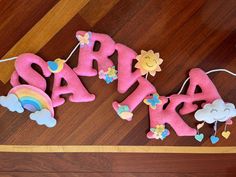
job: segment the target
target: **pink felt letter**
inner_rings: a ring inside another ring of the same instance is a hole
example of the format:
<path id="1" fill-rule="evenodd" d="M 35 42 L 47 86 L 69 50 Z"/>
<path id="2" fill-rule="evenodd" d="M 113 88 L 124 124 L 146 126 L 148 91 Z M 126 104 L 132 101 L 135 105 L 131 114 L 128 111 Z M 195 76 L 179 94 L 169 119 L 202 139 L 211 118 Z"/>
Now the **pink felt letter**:
<path id="1" fill-rule="evenodd" d="M 19 79 L 20 77 L 28 83 L 28 84 L 36 87 L 39 88 L 44 91 L 46 90 L 46 81 L 44 77 L 43 77 L 36 71 L 32 68 L 32 64 L 35 64 L 39 66 L 42 70 L 43 74 L 45 77 L 49 77 L 51 74 L 51 73 L 48 69 L 47 64 L 43 59 L 38 56 L 34 54 L 28 53 L 19 55 L 15 63 L 15 67 L 16 71 L 12 74 L 11 80 L 11 84 L 13 87 L 19 85 L 20 85 Z"/>
<path id="2" fill-rule="evenodd" d="M 98 71 L 102 71 L 100 70 L 106 71 L 109 69 L 107 68 L 114 66 L 113 62 L 107 57 L 111 56 L 114 53 L 115 49 L 115 43 L 110 36 L 103 34 L 95 33 L 91 33 L 91 37 L 90 40 L 89 45 L 85 45 L 82 47 L 80 49 L 78 61 L 78 66 L 73 70 L 80 76 L 95 76 L 97 75 L 97 71 L 93 68 L 93 61 L 96 60 L 98 65 Z M 100 49 L 97 51 L 93 51 L 93 48 L 96 41 L 100 42 Z M 76 35 L 83 35 L 87 32 L 83 31 L 78 31 Z"/>
<path id="3" fill-rule="evenodd" d="M 149 108 L 150 118 L 150 127 L 154 129 L 157 125 L 166 124 L 164 123 L 170 124 L 173 129 L 174 129 L 178 136 L 193 136 L 196 134 L 196 130 L 188 126 L 182 119 L 180 115 L 185 115 L 195 111 L 199 107 L 193 103 L 197 101 L 205 101 L 206 103 L 210 103 L 217 99 L 221 98 L 216 88 L 205 72 L 197 68 L 190 71 L 190 84 L 187 91 L 187 95 L 179 95 L 175 94 L 169 97 L 169 104 L 167 97 L 160 97 L 161 101 L 162 101 L 162 105 L 158 105 L 156 109 Z M 180 113 L 176 112 L 176 107 L 182 103 L 184 103 L 183 107 L 182 107 L 179 112 Z M 196 86 L 198 86 L 202 89 L 202 93 L 195 93 Z M 150 130 L 147 135 L 148 138 L 154 138 L 153 134 Z M 164 106 L 167 102 L 167 106 L 164 110 Z"/>
<path id="4" fill-rule="evenodd" d="M 51 100 L 52 98 L 53 106 L 56 107 L 62 105 L 65 101 L 65 99 L 60 97 L 60 95 L 65 94 L 73 94 L 71 95 L 70 95 L 69 100 L 72 102 L 87 102 L 92 101 L 95 99 L 95 95 L 88 93 L 88 92 L 72 69 L 66 64 L 64 64 L 64 67 L 62 71 L 58 73 L 55 74 L 54 79 L 53 90 Z M 61 80 L 64 79 L 67 83 L 67 85 L 65 86 L 61 86 Z"/>
<path id="5" fill-rule="evenodd" d="M 186 102 L 183 107 L 180 111 L 181 114 L 184 115 L 195 111 L 198 107 L 196 104 L 193 104 L 194 101 L 205 100 L 206 103 L 211 103 L 215 100 L 221 98 L 215 86 L 209 78 L 207 74 L 202 70 L 198 68 L 195 68 L 191 70 L 189 74 L 190 78 L 190 84 L 187 91 L 186 95 L 187 95 L 193 99 L 191 100 Z M 203 93 L 195 93 L 196 86 L 198 86 L 201 88 L 202 92 Z"/>
<path id="6" fill-rule="evenodd" d="M 154 86 L 147 80 L 141 76 L 140 70 L 136 70 L 132 73 L 132 61 L 136 58 L 137 54 L 131 49 L 121 44 L 116 44 L 116 48 L 118 52 L 118 90 L 121 94 L 122 93 L 126 92 L 137 80 L 138 82 L 138 86 L 131 95 L 128 96 L 124 101 L 120 103 L 116 102 L 113 102 L 113 107 L 117 112 L 118 110 L 120 105 L 123 106 L 127 106 L 129 107 L 129 111 L 131 112 L 142 102 L 144 98 L 151 94 L 157 93 L 156 92 L 156 90 Z"/>
<path id="7" fill-rule="evenodd" d="M 116 44 L 116 48 L 118 52 L 118 91 L 121 93 L 125 93 L 137 80 L 141 75 L 140 70 L 135 70 L 132 74 L 132 62 L 136 57 L 137 56 L 136 52 L 129 48 L 124 45 L 120 44 Z"/>
<path id="8" fill-rule="evenodd" d="M 152 94 L 156 93 L 156 90 L 154 86 L 148 81 L 145 78 L 141 77 L 137 79 L 139 84 L 137 88 L 135 89 L 133 93 L 132 93 L 123 101 L 121 103 L 113 102 L 113 108 L 117 111 L 118 109 L 118 105 L 127 105 L 130 109 L 131 113 L 142 101 L 143 103 L 143 99 L 149 95 Z"/>

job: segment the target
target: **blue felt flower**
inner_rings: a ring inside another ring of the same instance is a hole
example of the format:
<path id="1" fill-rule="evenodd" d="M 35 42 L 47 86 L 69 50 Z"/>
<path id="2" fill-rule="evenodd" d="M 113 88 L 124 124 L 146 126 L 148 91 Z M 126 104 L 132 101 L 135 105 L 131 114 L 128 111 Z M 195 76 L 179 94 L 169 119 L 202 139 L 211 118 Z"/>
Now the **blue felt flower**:
<path id="1" fill-rule="evenodd" d="M 113 78 L 108 76 L 106 73 L 105 78 L 105 80 L 107 84 L 111 83 L 113 80 Z"/>
<path id="2" fill-rule="evenodd" d="M 144 99 L 144 103 L 148 105 L 153 109 L 156 109 L 156 106 L 159 104 L 161 104 L 161 100 L 159 99 L 159 95 L 158 94 L 154 94 L 153 93 L 152 98 L 148 99 Z"/>
<path id="3" fill-rule="evenodd" d="M 161 139 L 163 140 L 164 139 L 170 134 L 168 129 L 166 129 L 162 132 L 162 136 Z"/>
<path id="4" fill-rule="evenodd" d="M 118 114 L 120 114 L 124 112 L 130 112 L 130 110 L 128 106 L 126 105 L 122 105 L 121 107 L 120 105 L 117 111 Z"/>
<path id="5" fill-rule="evenodd" d="M 133 114 L 130 110 L 129 106 L 125 105 L 118 105 L 117 113 L 120 117 L 121 119 L 131 121 L 133 116 Z"/>

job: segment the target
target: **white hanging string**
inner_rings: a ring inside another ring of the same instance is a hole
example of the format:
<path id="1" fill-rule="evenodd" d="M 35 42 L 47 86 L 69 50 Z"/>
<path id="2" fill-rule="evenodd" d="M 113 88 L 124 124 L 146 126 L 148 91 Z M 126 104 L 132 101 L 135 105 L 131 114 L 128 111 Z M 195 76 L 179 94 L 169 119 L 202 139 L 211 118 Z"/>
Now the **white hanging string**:
<path id="1" fill-rule="evenodd" d="M 12 58 L 9 58 L 1 60 L 0 59 L 0 63 L 3 62 L 9 61 L 17 59 L 17 57 L 10 57 Z"/>
<path id="2" fill-rule="evenodd" d="M 236 73 L 234 73 L 226 69 L 215 69 L 211 70 L 205 73 L 208 74 L 216 72 L 225 72 L 236 77 Z M 184 82 L 182 85 L 182 86 L 178 93 L 177 92 L 178 95 L 181 94 L 185 86 L 189 80 L 191 78 L 188 77 Z"/>
<path id="3" fill-rule="evenodd" d="M 214 124 L 214 129 L 215 133 L 214 131 L 214 136 L 218 135 L 217 134 L 217 122 L 218 124 L 217 120 Z"/>
<path id="4" fill-rule="evenodd" d="M 225 133 L 227 130 L 227 123 L 225 123 L 224 130 Z"/>
<path id="5" fill-rule="evenodd" d="M 80 41 L 73 49 L 66 59 L 65 60 L 66 63 L 71 57 L 79 46 L 80 46 Z M 10 57 L 12 58 L 8 58 L 0 60 L 0 63 L 9 61 L 14 60 L 18 59 L 16 58 L 18 57 Z"/>
<path id="6" fill-rule="evenodd" d="M 80 46 L 80 41 L 74 48 L 69 55 L 65 60 L 66 63 L 74 53 L 79 46 Z"/>

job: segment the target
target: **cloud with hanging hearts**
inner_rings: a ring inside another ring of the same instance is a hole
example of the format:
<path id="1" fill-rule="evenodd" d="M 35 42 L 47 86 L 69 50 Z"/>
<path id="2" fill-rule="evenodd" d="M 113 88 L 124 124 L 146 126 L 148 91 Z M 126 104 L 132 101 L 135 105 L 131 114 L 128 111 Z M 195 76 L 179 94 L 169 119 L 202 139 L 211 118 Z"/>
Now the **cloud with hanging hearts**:
<path id="1" fill-rule="evenodd" d="M 21 104 L 18 98 L 15 94 L 9 94 L 6 96 L 0 96 L 0 105 L 7 108 L 8 110 L 12 112 L 23 113 L 24 111 L 24 109 Z"/>
<path id="2" fill-rule="evenodd" d="M 44 125 L 48 127 L 49 128 L 51 128 L 55 126 L 57 122 L 55 118 L 51 116 L 51 115 L 50 111 L 46 109 L 41 109 L 43 110 L 37 111 L 35 112 L 30 114 L 30 119 L 34 121 L 36 121 L 36 123 L 40 125 Z"/>
<path id="3" fill-rule="evenodd" d="M 212 104 L 208 104 L 204 105 L 204 107 L 195 112 L 194 116 L 198 121 L 202 121 L 206 122 L 210 124 L 216 122 L 216 121 L 223 122 L 227 121 L 227 120 L 232 118 L 236 116 L 236 112 L 235 105 L 231 103 L 226 103 L 221 99 L 216 99 Z"/>

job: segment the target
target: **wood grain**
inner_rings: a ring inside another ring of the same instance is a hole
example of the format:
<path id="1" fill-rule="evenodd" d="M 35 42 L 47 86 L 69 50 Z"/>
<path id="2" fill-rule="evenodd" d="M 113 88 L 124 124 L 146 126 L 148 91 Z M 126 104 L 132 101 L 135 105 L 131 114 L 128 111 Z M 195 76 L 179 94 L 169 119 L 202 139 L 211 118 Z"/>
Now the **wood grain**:
<path id="1" fill-rule="evenodd" d="M 75 177 L 223 177 L 234 177 L 234 174 L 232 173 L 219 173 L 215 174 L 209 173 L 49 173 L 21 172 L 8 172 L 6 173 L 0 173 L 0 176 L 3 177 L 39 177 L 43 176 L 48 177 L 68 177 L 66 176 Z"/>
<path id="2" fill-rule="evenodd" d="M 27 52 L 34 53 L 38 52 L 64 25 L 74 17 L 74 15 L 78 13 L 82 7 L 84 7 L 88 1 L 89 0 L 79 0 L 81 1 L 73 0 L 62 0 L 57 3 L 38 23 L 17 42 L 3 57 L 4 58 L 12 57 L 13 56 L 17 56 L 23 52 Z M 3 83 L 5 83 L 10 79 L 10 75 L 11 75 L 14 69 L 14 65 L 13 62 L 6 63 L 2 64 L 3 69 L 0 72 L 0 76 L 3 76 L 0 79 Z"/>
<path id="3" fill-rule="evenodd" d="M 65 58 L 77 42 L 75 35 L 76 30 L 88 30 L 98 32 L 105 32 L 112 36 L 115 41 L 123 43 L 137 51 L 152 49 L 159 52 L 164 60 L 162 71 L 154 78 L 148 78 L 155 86 L 160 95 L 169 95 L 177 92 L 185 79 L 189 70 L 195 67 L 199 67 L 207 71 L 216 68 L 225 68 L 236 72 L 236 52 L 235 48 L 236 40 L 235 1 L 224 2 L 220 0 L 212 1 L 190 1 L 186 0 L 174 1 L 170 0 L 166 1 L 130 1 L 120 1 L 96 1 L 100 6 L 96 9 L 97 13 L 92 13 L 96 5 L 95 1 L 80 1 L 80 3 L 62 1 L 50 4 L 51 9 L 43 16 L 43 12 L 39 21 L 34 20 L 35 25 L 14 45 L 9 49 L 8 53 L 12 51 L 25 52 L 29 49 L 35 52 L 46 60 L 53 60 L 58 57 Z M 145 135 L 149 128 L 149 123 L 147 107 L 142 104 L 134 111 L 134 118 L 132 122 L 126 122 L 119 119 L 111 106 L 112 101 L 116 100 L 121 101 L 136 88 L 132 87 L 127 93 L 122 95 L 116 91 L 117 83 L 107 84 L 95 77 L 81 77 L 82 82 L 90 92 L 97 94 L 96 101 L 88 103 L 73 103 L 67 102 L 62 106 L 56 109 L 56 116 L 58 120 L 57 128 L 49 129 L 37 125 L 28 119 L 28 113 L 20 114 L 11 113 L 1 107 L 0 132 L 0 143 L 7 145 L 116 145 L 183 146 L 236 146 L 236 135 L 234 126 L 230 126 L 231 136 L 227 141 L 222 138 L 217 145 L 212 145 L 207 137 L 211 136 L 212 130 L 210 126 L 203 129 L 206 139 L 201 143 L 196 142 L 193 137 L 177 137 L 170 127 L 171 134 L 169 138 L 164 141 L 148 140 Z M 234 103 L 236 83 L 234 78 L 224 73 L 217 73 L 209 76 L 217 87 L 224 100 Z M 12 63 L 6 63 L 7 67 L 3 66 L 0 76 L 7 79 Z M 193 113 L 184 117 L 187 123 L 194 127 L 196 123 L 193 118 Z M 77 64 L 78 50 L 68 63 L 73 69 Z M 0 84 L 2 94 L 6 94 L 10 88 L 9 81 L 5 84 Z M 49 86 L 48 93 L 50 95 L 53 77 L 48 79 Z M 220 125 L 219 134 L 224 127 Z M 117 57 L 113 56 L 114 62 Z M 66 9 L 71 9 L 68 13 Z"/>
<path id="4" fill-rule="evenodd" d="M 119 119 L 111 106 L 112 101 L 116 100 L 121 101 L 136 88 L 132 87 L 127 93 L 122 95 L 116 91 L 117 83 L 107 85 L 96 77 L 81 77 L 82 82 L 91 93 L 95 93 L 97 97 L 95 101 L 90 103 L 72 103 L 68 102 L 55 110 L 58 121 L 57 128 L 49 129 L 37 125 L 28 119 L 29 113 L 20 114 L 12 113 L 1 107 L 0 112 L 0 144 L 0 151 L 18 151 L 18 153 L 0 153 L 0 176 L 140 176 L 169 176 L 173 177 L 214 176 L 235 176 L 235 170 L 236 158 L 234 154 L 213 154 L 217 153 L 234 153 L 236 144 L 236 129 L 234 124 L 228 127 L 232 134 L 228 140 L 223 139 L 220 134 L 224 127 L 220 123 L 219 130 L 220 142 L 213 146 L 208 138 L 212 133 L 212 126 L 205 127 L 202 131 L 205 135 L 206 139 L 201 143 L 196 142 L 193 137 L 177 137 L 170 126 L 171 135 L 164 141 L 148 140 L 146 134 L 149 128 L 148 110 L 146 106 L 142 104 L 134 111 L 134 118 L 132 122 L 126 122 Z M 76 30 L 86 30 L 109 34 L 116 42 L 125 44 L 139 53 L 141 49 L 147 50 L 151 49 L 160 53 L 164 61 L 161 72 L 154 78 L 148 78 L 157 89 L 160 95 L 169 95 L 177 92 L 191 68 L 200 67 L 206 71 L 217 68 L 225 68 L 236 72 L 236 0 L 225 1 L 221 0 L 167 0 L 163 1 L 157 0 L 84 0 L 80 1 L 72 0 L 64 0 L 60 1 L 52 0 L 45 1 L 41 0 L 0 0 L 0 10 L 0 57 L 11 57 L 26 52 L 35 52 L 46 60 L 53 60 L 58 57 L 65 58 L 77 42 L 75 35 Z M 235 78 L 223 73 L 217 73 L 209 76 L 217 87 L 221 95 L 225 100 L 236 104 L 236 85 Z M 14 62 L 1 64 L 0 75 L 0 92 L 2 96 L 10 90 L 9 78 L 12 71 Z M 73 69 L 77 64 L 79 51 L 77 51 L 68 63 Z M 196 122 L 191 114 L 183 117 L 185 121 L 194 128 Z M 29 152 L 62 152 L 63 145 L 72 147 L 63 150 L 71 153 L 31 153 Z M 53 77 L 47 80 L 49 84 L 48 94 L 50 95 Z M 72 153 L 70 152 L 82 152 L 81 148 L 90 153 Z M 197 153 L 199 154 L 174 154 L 171 152 L 180 153 Z M 118 153 L 103 153 L 112 151 Z M 203 155 L 198 153 L 213 153 Z M 131 151 L 140 153 L 127 153 Z M 52 148 L 53 145 L 60 148 Z M 113 60 L 117 63 L 114 55 Z M 139 152 L 150 152 L 145 154 Z"/>
<path id="5" fill-rule="evenodd" d="M 34 154 L 24 153 L 2 153 L 0 156 L 0 172 L 30 172 L 53 173 L 101 173 L 142 173 L 171 173 L 176 174 L 180 173 L 191 174 L 196 174 L 192 176 L 197 176 L 198 173 L 206 174 L 210 175 L 211 173 L 216 175 L 223 173 L 236 173 L 235 159 L 235 155 L 230 154 L 226 155 L 203 155 L 199 154 L 195 155 L 189 154 L 130 154 L 123 153 L 117 154 L 107 153 L 109 154 L 85 153 L 70 153 L 66 154 L 38 153 Z"/>
<path id="6" fill-rule="evenodd" d="M 95 153 L 146 153 L 176 153 L 197 154 L 229 154 L 236 153 L 236 147 L 201 147 L 179 146 L 121 146 L 115 145 L 117 146 L 95 145 L 89 145 L 69 146 L 65 145 L 61 146 L 57 145 L 58 146 L 45 145 L 47 146 L 37 145 L 0 145 L 0 152 L 13 152 L 34 153 L 44 152 L 47 153 L 66 153 L 79 152 L 79 153 L 83 152 L 88 153 L 88 152 Z"/>

